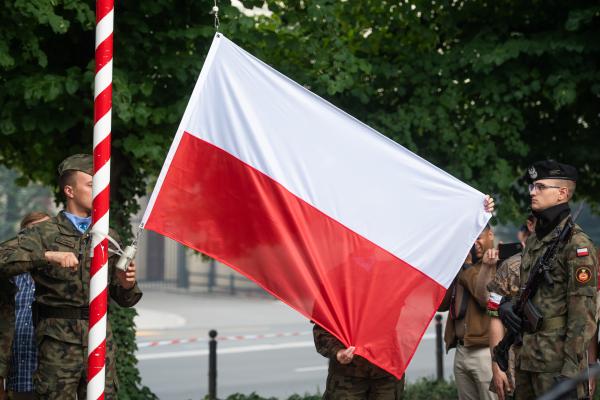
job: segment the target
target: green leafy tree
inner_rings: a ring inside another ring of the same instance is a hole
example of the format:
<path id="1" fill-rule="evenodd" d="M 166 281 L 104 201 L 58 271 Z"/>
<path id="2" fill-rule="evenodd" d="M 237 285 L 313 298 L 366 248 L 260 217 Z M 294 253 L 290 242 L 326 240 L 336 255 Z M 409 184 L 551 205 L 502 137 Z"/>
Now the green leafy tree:
<path id="1" fill-rule="evenodd" d="M 56 166 L 69 154 L 92 151 L 95 2 L 76 0 L 17 0 L 4 2 L 0 18 L 0 154 L 0 164 L 22 172 L 24 181 L 34 181 L 56 188 Z M 129 217 L 139 209 L 137 198 L 147 192 L 148 177 L 157 174 L 214 33 L 213 16 L 209 15 L 213 2 L 192 0 L 182 1 L 151 0 L 142 2 L 121 2 L 116 4 L 114 61 L 111 184 L 111 221 L 125 242 L 131 238 Z M 154 398 L 149 390 L 141 385 L 141 379 L 136 367 L 135 346 L 134 310 L 120 308 L 111 303 L 109 316 L 119 348 L 118 373 L 121 384 L 120 399 Z M 226 24 L 245 17 L 232 7 L 224 5 L 222 22 Z"/>
<path id="2" fill-rule="evenodd" d="M 24 215 L 33 211 L 47 211 L 49 207 L 52 203 L 50 190 L 45 186 L 34 184 L 24 185 L 19 185 L 19 178 L 17 173 L 4 167 L 0 166 L 0 187 L 2 187 L 0 194 L 0 242 L 15 236 L 20 228 L 20 222 Z"/>
<path id="3" fill-rule="evenodd" d="M 600 192 L 599 152 L 591 151 L 598 142 L 597 132 L 600 127 L 600 46 L 594 38 L 600 35 L 600 7 L 595 1 L 419 1 L 388 2 L 373 0 L 353 1 L 299 1 L 270 3 L 274 16 L 262 19 L 258 27 L 266 36 L 260 41 L 250 36 L 243 44 L 261 58 L 363 121 L 439 166 L 483 191 L 496 194 L 500 201 L 499 217 L 518 220 L 526 211 L 527 193 L 519 179 L 531 162 L 548 157 L 576 164 L 582 172 L 577 196 L 596 206 Z"/>

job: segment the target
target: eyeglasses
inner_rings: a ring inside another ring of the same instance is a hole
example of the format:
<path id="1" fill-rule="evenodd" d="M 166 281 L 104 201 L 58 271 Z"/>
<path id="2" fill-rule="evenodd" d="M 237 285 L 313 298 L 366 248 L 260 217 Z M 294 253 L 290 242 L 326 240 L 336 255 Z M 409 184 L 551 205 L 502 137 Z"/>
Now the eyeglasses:
<path id="1" fill-rule="evenodd" d="M 540 192 L 550 188 L 555 188 L 559 189 L 562 187 L 556 186 L 546 185 L 542 183 L 538 182 L 537 183 L 531 184 L 529 184 L 528 189 L 529 187 L 529 192 L 537 191 Z"/>

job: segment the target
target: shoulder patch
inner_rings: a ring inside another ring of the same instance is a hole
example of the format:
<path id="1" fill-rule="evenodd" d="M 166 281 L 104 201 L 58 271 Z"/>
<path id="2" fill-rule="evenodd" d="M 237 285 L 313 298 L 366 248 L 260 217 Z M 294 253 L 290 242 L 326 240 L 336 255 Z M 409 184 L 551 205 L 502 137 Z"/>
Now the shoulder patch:
<path id="1" fill-rule="evenodd" d="M 575 275 L 575 279 L 579 284 L 584 285 L 588 283 L 592 278 L 592 269 L 589 267 L 585 266 L 581 266 L 576 269 Z"/>
<path id="2" fill-rule="evenodd" d="M 577 248 L 576 251 L 577 257 L 584 257 L 589 255 L 589 251 L 587 247 L 583 247 L 581 248 Z"/>

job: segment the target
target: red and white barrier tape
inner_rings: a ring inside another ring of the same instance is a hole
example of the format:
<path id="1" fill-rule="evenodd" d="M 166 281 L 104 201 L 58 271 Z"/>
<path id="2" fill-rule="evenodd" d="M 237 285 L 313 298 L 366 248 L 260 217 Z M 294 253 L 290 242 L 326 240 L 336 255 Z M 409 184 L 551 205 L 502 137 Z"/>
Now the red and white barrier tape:
<path id="1" fill-rule="evenodd" d="M 247 335 L 219 336 L 215 339 L 218 341 L 232 341 L 253 340 L 286 337 L 304 336 L 312 334 L 311 330 L 303 332 L 295 332 L 275 333 L 269 334 Z M 210 339 L 205 338 L 191 337 L 193 338 L 181 339 L 176 339 L 157 341 L 143 342 L 138 344 L 138 348 L 159 347 L 159 346 L 172 345 L 185 344 L 199 342 L 206 342 Z"/>

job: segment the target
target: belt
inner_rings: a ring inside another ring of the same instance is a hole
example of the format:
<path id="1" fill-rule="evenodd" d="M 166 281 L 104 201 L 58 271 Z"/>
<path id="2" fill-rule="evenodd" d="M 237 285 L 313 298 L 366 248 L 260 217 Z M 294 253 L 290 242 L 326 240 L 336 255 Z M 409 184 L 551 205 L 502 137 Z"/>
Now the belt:
<path id="1" fill-rule="evenodd" d="M 89 307 L 54 307 L 41 304 L 37 303 L 37 314 L 40 319 L 53 318 L 62 319 L 89 320 Z"/>
<path id="2" fill-rule="evenodd" d="M 567 319 L 565 315 L 549 318 L 544 318 L 540 331 L 541 330 L 545 331 L 550 330 L 554 330 L 562 328 L 566 325 Z"/>

